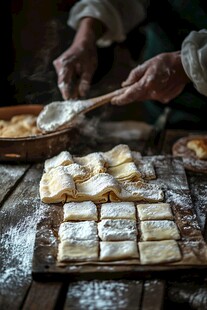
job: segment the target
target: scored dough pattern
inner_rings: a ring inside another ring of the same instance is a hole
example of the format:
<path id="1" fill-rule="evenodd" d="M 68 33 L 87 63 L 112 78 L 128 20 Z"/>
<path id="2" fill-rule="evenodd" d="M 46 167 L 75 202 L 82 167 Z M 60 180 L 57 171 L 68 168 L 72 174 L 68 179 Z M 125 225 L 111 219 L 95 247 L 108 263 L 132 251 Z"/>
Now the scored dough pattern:
<path id="1" fill-rule="evenodd" d="M 107 152 L 97 152 L 80 157 L 74 156 L 65 151 L 54 157 L 45 161 L 44 172 L 40 181 L 40 199 L 46 203 L 63 203 L 63 221 L 60 226 L 58 234 L 58 250 L 57 263 L 77 262 L 81 263 L 92 262 L 106 262 L 134 261 L 139 264 L 158 264 L 179 263 L 183 258 L 182 246 L 185 240 L 175 220 L 172 207 L 169 203 L 165 203 L 163 190 L 151 180 L 156 179 L 156 175 L 152 159 L 141 158 L 141 154 L 131 151 L 127 145 L 120 144 Z"/>
<path id="2" fill-rule="evenodd" d="M 153 213 L 153 220 L 141 220 L 137 211 L 141 207 L 143 211 L 146 205 L 145 211 L 146 219 L 151 217 L 152 211 L 149 204 L 140 204 L 131 202 L 105 203 L 96 205 L 90 201 L 80 202 L 67 203 L 63 206 L 64 210 L 64 222 L 60 225 L 59 232 L 58 263 L 75 261 L 79 262 L 83 261 L 115 261 L 135 259 L 140 261 L 140 264 L 154 264 L 174 262 L 181 260 L 182 256 L 177 240 L 182 240 L 179 231 L 174 219 L 170 204 L 160 203 L 155 203 L 151 205 L 156 210 L 156 214 Z M 166 213 L 162 211 L 166 208 L 168 216 L 170 215 L 170 220 L 166 220 Z M 89 242 L 90 252 L 87 248 L 87 242 Z M 150 248 L 156 256 L 150 254 Z M 96 220 L 94 222 L 94 216 L 98 216 Z M 67 217 L 68 214 L 72 215 L 72 217 Z"/>

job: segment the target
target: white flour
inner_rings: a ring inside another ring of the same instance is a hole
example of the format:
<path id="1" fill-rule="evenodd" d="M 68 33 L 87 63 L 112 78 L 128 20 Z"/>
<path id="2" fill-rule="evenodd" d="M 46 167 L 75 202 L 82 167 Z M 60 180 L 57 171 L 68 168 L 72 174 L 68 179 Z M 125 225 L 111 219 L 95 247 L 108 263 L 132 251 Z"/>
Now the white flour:
<path id="1" fill-rule="evenodd" d="M 74 100 L 69 100 L 67 101 L 61 101 L 53 102 L 45 106 L 43 110 L 39 115 L 37 119 L 37 127 L 44 132 L 52 132 L 69 123 L 81 112 L 88 107 L 88 105 L 92 102 L 88 101 Z"/>

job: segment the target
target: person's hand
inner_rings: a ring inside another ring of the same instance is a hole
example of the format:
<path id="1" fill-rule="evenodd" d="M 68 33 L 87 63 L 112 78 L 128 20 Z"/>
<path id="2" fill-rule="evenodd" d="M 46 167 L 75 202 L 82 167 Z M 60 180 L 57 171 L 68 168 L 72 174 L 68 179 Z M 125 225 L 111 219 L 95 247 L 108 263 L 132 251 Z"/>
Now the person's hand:
<path id="1" fill-rule="evenodd" d="M 57 73 L 58 79 L 58 86 L 62 95 L 63 99 L 68 100 L 66 99 L 85 96 L 86 93 L 90 87 L 90 83 L 97 66 L 97 58 L 96 47 L 93 42 L 89 41 L 85 42 L 74 42 L 71 47 L 56 59 L 53 63 Z"/>
<path id="2" fill-rule="evenodd" d="M 124 93 L 119 96 L 113 98 L 111 104 L 122 105 L 129 103 L 133 101 L 155 100 L 163 103 L 167 103 L 180 94 L 183 90 L 187 83 L 191 82 L 190 81 L 185 72 L 182 65 L 180 54 L 180 52 L 174 52 L 170 53 L 164 53 L 154 57 L 133 69 L 130 73 L 126 81 L 122 83 L 122 87 L 127 87 Z"/>
<path id="3" fill-rule="evenodd" d="M 105 30 L 104 26 L 97 20 L 87 17 L 82 20 L 74 40 L 71 46 L 62 54 L 56 59 L 53 62 L 58 78 L 58 86 L 62 95 L 63 99 L 82 97 L 86 95 L 86 93 L 90 87 L 90 84 L 97 66 L 98 59 L 97 58 L 97 53 L 96 42 L 98 37 L 100 37 Z"/>

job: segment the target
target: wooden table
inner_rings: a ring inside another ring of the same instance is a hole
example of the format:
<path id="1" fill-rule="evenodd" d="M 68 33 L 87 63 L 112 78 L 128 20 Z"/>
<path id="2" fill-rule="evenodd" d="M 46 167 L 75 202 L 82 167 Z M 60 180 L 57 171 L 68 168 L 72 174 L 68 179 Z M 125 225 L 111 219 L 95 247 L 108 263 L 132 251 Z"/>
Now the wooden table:
<path id="1" fill-rule="evenodd" d="M 192 273 L 182 274 L 179 278 L 173 279 L 160 278 L 136 279 L 129 280 L 125 279 L 109 280 L 73 281 L 55 282 L 37 282 L 33 280 L 31 275 L 33 251 L 36 230 L 36 226 L 45 213 L 45 205 L 40 202 L 38 186 L 43 170 L 43 163 L 33 164 L 16 164 L 0 163 L 0 170 L 0 267 L 0 309 L 79 309 L 148 309 L 207 309 L 207 278 L 205 273 L 201 274 Z M 187 172 L 187 177 L 194 205 L 202 232 L 205 237 L 205 231 L 207 208 L 207 197 L 202 193 L 207 192 L 207 175 Z M 127 142 L 131 148 L 147 154 L 150 148 L 150 153 L 161 154 L 171 154 L 171 145 L 180 137 L 185 136 L 188 132 L 167 130 L 162 136 L 162 142 L 159 149 L 148 144 L 149 138 Z M 97 150 L 103 151 L 111 148 L 118 141 L 88 141 L 84 144 L 84 137 L 80 147 L 72 149 L 71 153 L 79 150 L 80 153 L 86 153 Z"/>

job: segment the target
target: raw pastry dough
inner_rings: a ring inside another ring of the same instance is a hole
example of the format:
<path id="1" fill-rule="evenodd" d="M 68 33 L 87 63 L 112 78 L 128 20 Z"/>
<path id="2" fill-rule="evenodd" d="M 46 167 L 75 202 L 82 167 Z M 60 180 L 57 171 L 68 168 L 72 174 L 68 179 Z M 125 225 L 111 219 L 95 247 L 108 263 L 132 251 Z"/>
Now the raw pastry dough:
<path id="1" fill-rule="evenodd" d="M 139 182 L 128 182 L 120 183 L 121 187 L 121 192 L 117 194 L 118 193 L 111 192 L 109 197 L 111 202 L 120 201 L 142 201 L 151 202 L 162 201 L 164 197 L 164 193 L 163 192 L 158 186 L 154 184 L 150 184 L 142 181 L 137 181 Z"/>
<path id="2" fill-rule="evenodd" d="M 17 115 L 12 117 L 11 120 L 7 121 L 3 120 L 0 120 L 0 137 L 5 138 L 11 138 L 24 137 L 37 135 L 42 133 L 39 131 L 36 125 L 36 121 L 37 117 L 33 115 L 27 114 L 20 114 L 22 115 Z"/>
<path id="3" fill-rule="evenodd" d="M 149 180 L 156 179 L 156 175 L 155 170 L 153 164 L 150 160 L 146 159 L 145 160 L 144 158 L 139 160 L 139 163 L 136 163 L 136 165 L 141 174 L 142 178 L 146 180 Z"/>
<path id="4" fill-rule="evenodd" d="M 137 180 L 141 179 L 141 174 L 138 170 L 136 166 L 133 162 L 127 162 L 129 163 L 124 163 L 118 166 L 112 167 L 107 170 L 107 172 L 120 181 L 139 181 Z"/>
<path id="5" fill-rule="evenodd" d="M 176 241 L 174 240 L 166 240 L 162 241 L 156 241 L 140 242 L 138 243 L 140 256 L 140 262 L 142 265 L 145 264 L 153 264 L 166 263 L 178 261 L 182 258 L 180 250 L 178 245 Z"/>
<path id="6" fill-rule="evenodd" d="M 86 221 L 82 222 L 64 222 L 60 225 L 58 234 L 61 241 L 61 242 L 67 240 L 96 240 L 98 239 L 97 232 L 97 223 L 94 221 Z"/>
<path id="7" fill-rule="evenodd" d="M 132 151 L 133 160 L 135 164 L 136 165 L 138 170 L 140 171 L 142 178 L 147 180 L 156 179 L 156 175 L 153 162 L 154 159 L 151 157 L 147 157 L 143 158 L 141 157 L 139 152 Z"/>
<path id="8" fill-rule="evenodd" d="M 47 172 L 51 169 L 58 166 L 64 166 L 69 165 L 73 163 L 74 163 L 72 156 L 68 151 L 62 151 L 62 152 L 58 154 L 59 155 L 53 157 L 46 160 L 44 166 L 45 171 Z"/>
<path id="9" fill-rule="evenodd" d="M 136 240 L 137 235 L 136 222 L 132 220 L 120 219 L 113 220 L 107 219 L 98 223 L 98 229 L 99 237 L 104 241 L 115 241 L 132 240 Z"/>
<path id="10" fill-rule="evenodd" d="M 43 174 L 41 179 L 40 182 L 40 197 L 42 201 L 46 203 L 50 203 L 65 202 L 67 197 L 67 196 L 71 196 L 75 197 L 76 193 L 76 191 L 75 184 L 71 175 L 66 173 L 64 168 L 63 166 L 59 166 L 50 170 L 49 172 Z"/>
<path id="11" fill-rule="evenodd" d="M 103 155 L 105 159 L 108 164 L 108 167 L 112 167 L 117 166 L 121 164 L 129 162 L 133 162 L 133 159 L 131 151 L 128 146 L 128 145 L 123 144 L 119 144 L 112 149 L 107 152 L 104 152 Z"/>
<path id="12" fill-rule="evenodd" d="M 102 154 L 103 153 L 97 152 L 95 153 L 91 153 L 85 156 L 81 157 L 75 157 L 74 155 L 74 161 L 79 164 L 88 168 L 91 172 L 91 176 L 95 175 L 99 173 L 102 173 L 106 171 L 106 164 L 107 164 Z"/>
<path id="13" fill-rule="evenodd" d="M 170 205 L 167 203 L 155 203 L 153 204 L 137 204 L 137 209 L 140 220 L 165 220 L 163 219 L 169 220 L 173 220 L 173 216 Z"/>
<path id="14" fill-rule="evenodd" d="M 58 254 L 57 258 L 58 262 L 75 261 L 97 261 L 98 259 L 98 241 L 91 241 L 87 240 L 87 241 L 68 240 L 60 243 L 58 247 Z"/>
<path id="15" fill-rule="evenodd" d="M 137 245 L 136 241 L 119 241 L 115 242 L 103 241 L 101 242 L 100 243 L 100 260 L 105 261 L 109 261 L 127 259 L 134 258 L 138 258 L 138 252 Z"/>
<path id="16" fill-rule="evenodd" d="M 95 204 L 91 201 L 86 201 L 84 202 L 77 202 L 65 203 L 63 207 L 64 213 L 64 221 L 77 220 L 92 220 L 97 221 L 98 219 L 97 208 Z"/>
<path id="17" fill-rule="evenodd" d="M 66 173 L 71 175 L 76 184 L 85 181 L 90 178 L 90 171 L 88 170 L 84 167 L 76 163 L 63 167 Z"/>
<path id="18" fill-rule="evenodd" d="M 180 239 L 180 235 L 179 231 L 175 222 L 168 220 L 158 220 L 156 221 L 143 221 L 140 223 L 141 229 L 141 238 L 143 241 L 154 240 L 159 240 L 172 239 L 176 240 Z"/>
<path id="19" fill-rule="evenodd" d="M 113 203 L 106 203 L 101 205 L 101 211 L 100 213 L 101 219 L 127 219 L 136 220 L 135 207 L 134 203 L 132 202 L 115 202 Z"/>
<path id="20" fill-rule="evenodd" d="M 88 180 L 82 183 L 78 184 L 77 185 L 77 199 L 87 200 L 91 200 L 95 202 L 104 202 L 108 201 L 108 198 L 109 192 L 113 191 L 116 195 L 121 191 L 120 185 L 119 184 L 114 177 L 106 173 L 101 173 L 94 176 Z"/>
<path id="21" fill-rule="evenodd" d="M 196 139 L 188 141 L 187 146 L 187 147 L 195 152 L 197 157 L 200 159 L 207 159 L 207 140 L 205 139 Z"/>

